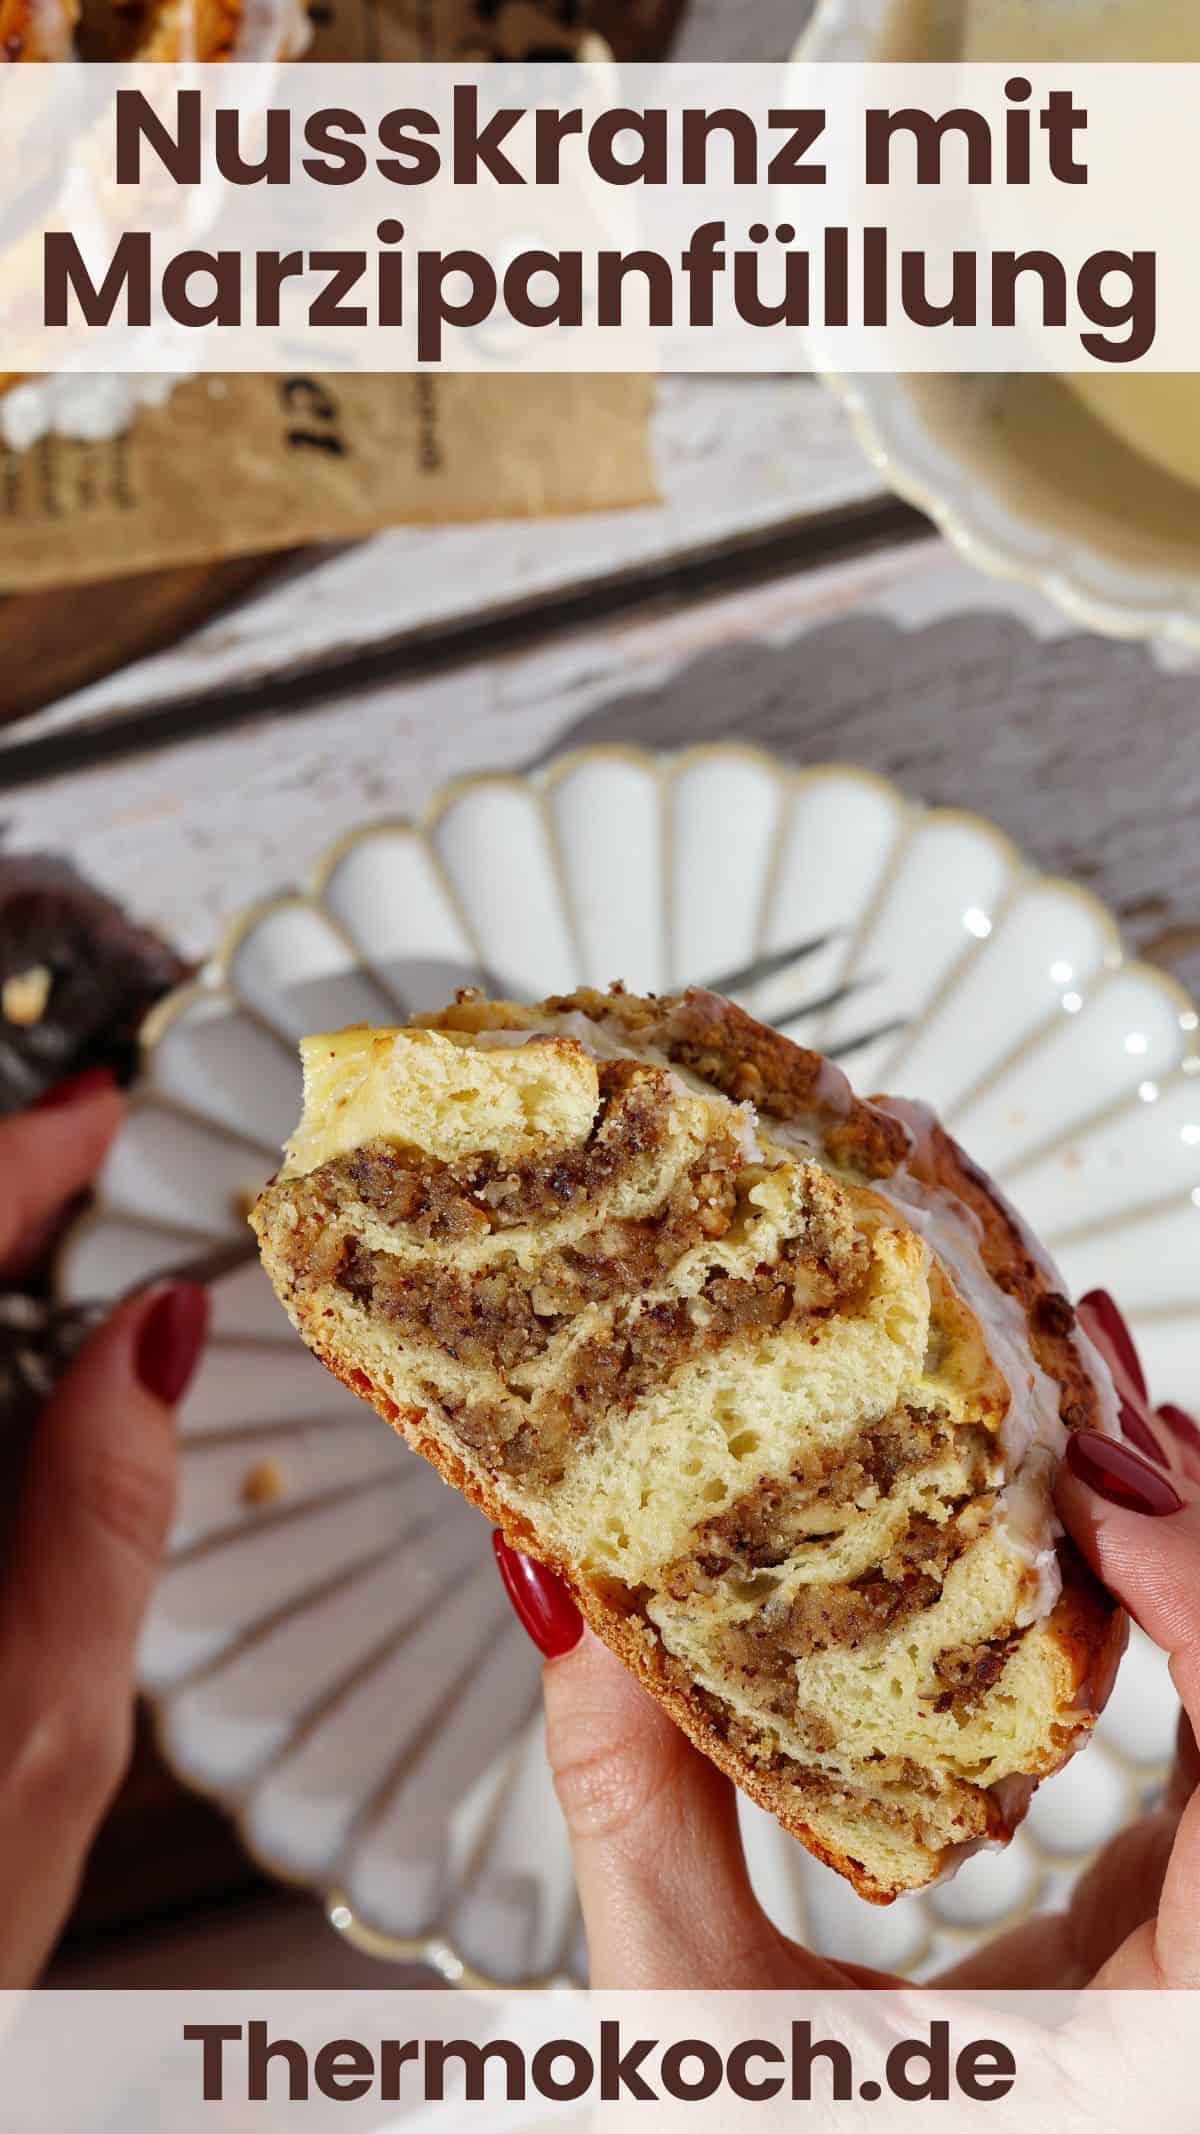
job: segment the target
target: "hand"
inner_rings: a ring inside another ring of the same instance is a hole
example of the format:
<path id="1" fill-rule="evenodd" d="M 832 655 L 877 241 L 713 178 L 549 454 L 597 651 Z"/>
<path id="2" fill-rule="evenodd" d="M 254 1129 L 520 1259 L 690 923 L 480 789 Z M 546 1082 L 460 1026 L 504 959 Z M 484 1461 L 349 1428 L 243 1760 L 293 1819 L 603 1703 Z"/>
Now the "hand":
<path id="1" fill-rule="evenodd" d="M 526 1627 L 547 1656 L 544 1684 L 549 1754 L 571 1841 L 595 1986 L 704 1989 L 833 1988 L 894 1983 L 878 1972 L 816 1956 L 775 1929 L 752 1892 L 742 1851 L 733 1786 L 693 1746 L 594 1635 L 584 1628 L 567 1592 L 543 1568 L 510 1550 L 495 1536 L 504 1581 Z M 1100 1577 L 1170 1659 L 1183 1707 L 1175 1766 L 1162 1805 L 1117 1835 L 1081 1879 L 1065 1912 L 1040 1916 L 985 1946 L 936 1983 L 981 1988 L 1200 1987 L 1200 1765 L 1192 1725 L 1200 1726 L 1200 1429 L 1178 1408 L 1151 1410 L 1133 1342 L 1111 1298 L 1096 1292 L 1080 1305 L 1081 1320 L 1111 1365 L 1121 1401 L 1125 1443 L 1083 1432 L 1072 1439 L 1056 1492 L 1061 1517 Z"/>
<path id="2" fill-rule="evenodd" d="M 68 1912 L 92 1837 L 124 1773 L 132 1736 L 134 1649 L 170 1518 L 174 1488 L 173 1406 L 191 1374 L 204 1339 L 207 1293 L 182 1283 L 123 1303 L 89 1339 L 37 1421 L 0 1576 L 0 1988 L 32 1984 Z M 32 1111 L 0 1120 L 0 1273 L 10 1274 L 29 1259 L 30 1240 L 44 1235 L 52 1216 L 92 1180 L 122 1116 L 122 1102 L 110 1075 L 97 1071 L 60 1085 Z"/>

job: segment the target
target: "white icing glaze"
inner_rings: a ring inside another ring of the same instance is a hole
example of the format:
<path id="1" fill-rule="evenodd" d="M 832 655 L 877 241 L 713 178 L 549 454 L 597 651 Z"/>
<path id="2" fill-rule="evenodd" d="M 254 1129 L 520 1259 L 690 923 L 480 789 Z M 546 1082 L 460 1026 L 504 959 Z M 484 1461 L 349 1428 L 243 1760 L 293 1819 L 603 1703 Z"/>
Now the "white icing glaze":
<path id="1" fill-rule="evenodd" d="M 1109 1368 L 1080 1322 L 1076 1320 L 1070 1339 L 1083 1366 L 1094 1385 L 1099 1405 L 1098 1426 L 1106 1434 L 1118 1437 L 1121 1433 L 1117 1392 Z M 989 1176 L 986 1180 L 989 1192 L 1003 1210 L 1028 1256 L 1053 1290 L 1064 1296 L 1069 1294 L 1066 1281 L 1049 1251 L 1029 1228 L 1021 1214 Z M 897 1116 L 903 1100 L 885 1100 L 887 1109 Z"/>
<path id="2" fill-rule="evenodd" d="M 848 1117 L 854 1102 L 852 1086 L 843 1071 L 833 1062 L 822 1058 L 814 1086 L 814 1104 L 832 1111 L 843 1118 Z"/>
<path id="3" fill-rule="evenodd" d="M 0 434 L 12 450 L 23 451 L 50 433 L 91 441 L 114 437 L 127 429 L 140 406 L 162 407 L 167 400 L 180 374 L 125 374 L 61 372 L 22 380 L 0 395 Z"/>
<path id="4" fill-rule="evenodd" d="M 745 1101 L 737 1107 L 740 1117 L 739 1143 L 742 1160 L 747 1165 L 761 1163 L 764 1159 L 764 1153 L 757 1129 L 757 1114 L 753 1105 Z"/>
<path id="5" fill-rule="evenodd" d="M 1023 1820 L 1038 1783 L 1036 1779 L 1021 1773 L 1013 1773 L 995 1782 L 988 1791 L 998 1808 L 1010 1836 Z M 979 1836 L 953 1845 L 946 1850 L 940 1870 L 924 1888 L 931 1889 L 941 1887 L 953 1880 L 963 1865 L 970 1859 L 982 1853 L 997 1853 L 1005 1850 L 1010 1838 Z"/>
<path id="6" fill-rule="evenodd" d="M 1096 1389 L 1099 1403 L 1098 1427 L 1106 1436 L 1121 1437 L 1121 1429 L 1118 1396 L 1110 1369 L 1081 1323 L 1077 1321 L 1072 1337 L 1075 1348 Z"/>
<path id="7" fill-rule="evenodd" d="M 1021 1629 L 1051 1613 L 1063 1587 L 1055 1544 L 1064 1529 L 1054 1512 L 1046 1510 L 1056 1459 L 1042 1446 L 1034 1446 L 999 1496 L 992 1526 L 1001 1527 L 1013 1554 L 1034 1574 L 1035 1583 L 1032 1592 L 1014 1614 L 1014 1624 Z"/>
<path id="8" fill-rule="evenodd" d="M 1043 1446 L 1059 1457 L 1067 1436 L 1059 1415 L 1059 1390 L 1033 1355 L 1024 1307 L 995 1283 L 981 1255 L 982 1228 L 974 1213 L 949 1190 L 918 1181 L 906 1165 L 876 1184 L 878 1191 L 925 1236 L 946 1267 L 959 1294 L 982 1324 L 992 1357 L 1009 1385 L 1010 1403 L 1000 1440 L 1010 1466 L 1015 1468 L 1035 1443 Z M 902 1099 L 883 1099 L 878 1108 L 901 1120 L 909 1132 L 914 1153 L 926 1142 L 935 1121 L 927 1107 Z M 1061 1280 L 1055 1275 L 1054 1286 L 1061 1289 Z"/>
<path id="9" fill-rule="evenodd" d="M 159 373 L 58 372 L 23 378 L 0 394 L 0 437 L 11 450 L 24 451 L 51 433 L 91 443 L 116 437 L 129 428 L 139 408 L 164 406 L 177 382 L 193 374 L 186 363 Z M 298 59 L 312 38 L 312 26 L 303 0 L 245 0 L 229 55 L 230 61 L 251 62 Z M 33 37 L 39 60 L 73 63 L 74 21 L 62 0 L 33 0 Z M 181 46 L 184 59 L 194 55 L 194 9 L 186 4 L 181 10 Z"/>
<path id="10" fill-rule="evenodd" d="M 536 1022 L 517 1028 L 492 1028 L 469 1034 L 471 1042 L 483 1048 L 491 1046 L 515 1046 L 552 1037 L 572 1037 L 587 1053 L 599 1058 L 615 1058 L 623 1056 L 635 1048 L 615 1042 L 608 1033 L 576 1010 L 570 1014 L 546 1015 Z M 650 1056 L 637 1047 L 640 1056 Z"/>

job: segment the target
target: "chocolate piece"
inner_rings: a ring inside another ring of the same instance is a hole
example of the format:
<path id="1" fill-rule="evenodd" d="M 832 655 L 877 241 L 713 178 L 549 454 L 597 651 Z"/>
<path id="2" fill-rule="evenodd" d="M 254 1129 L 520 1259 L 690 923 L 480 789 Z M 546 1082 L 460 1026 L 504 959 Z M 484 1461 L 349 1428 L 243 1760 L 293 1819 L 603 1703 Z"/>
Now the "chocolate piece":
<path id="1" fill-rule="evenodd" d="M 9 984 L 16 981 L 17 1017 L 0 1016 L 0 1114 L 26 1107 L 56 1081 L 92 1065 L 109 1064 L 122 1082 L 130 1080 L 136 1064 L 138 1028 L 151 1005 L 186 976 L 188 968 L 163 940 L 127 917 L 115 902 L 87 882 L 67 861 L 49 854 L 0 854 L 0 1003 Z M 32 973 L 44 994 L 38 1015 L 30 1015 Z"/>

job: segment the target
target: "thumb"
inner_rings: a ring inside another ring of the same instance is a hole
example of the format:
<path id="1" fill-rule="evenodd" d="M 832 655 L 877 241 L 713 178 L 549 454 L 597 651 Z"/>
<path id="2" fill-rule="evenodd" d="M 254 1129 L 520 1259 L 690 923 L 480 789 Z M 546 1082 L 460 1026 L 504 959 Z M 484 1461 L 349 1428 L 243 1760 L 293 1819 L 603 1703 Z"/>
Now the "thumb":
<path id="1" fill-rule="evenodd" d="M 1169 1659 L 1172 1678 L 1192 1727 L 1200 1726 L 1200 1489 L 1180 1471 L 1151 1464 L 1123 1441 L 1078 1431 L 1070 1439 L 1055 1495 L 1065 1524 L 1104 1583 Z M 1182 1802 L 1177 1788 L 1175 1803 L 1183 1808 L 1160 1893 L 1148 1879 L 1140 1892 L 1144 1918 L 1158 1893 L 1158 1917 L 1129 1937 L 1099 1975 L 1097 1983 L 1114 1987 L 1200 1986 L 1200 1794 Z"/>
<path id="2" fill-rule="evenodd" d="M 172 1508 L 175 1466 L 172 1410 L 199 1356 L 207 1315 L 207 1294 L 194 1285 L 182 1284 L 128 1301 L 93 1335 L 60 1384 L 39 1420 L 30 1450 L 0 1595 L 0 1881 L 5 1901 L 0 1926 L 0 1985 L 28 1984 L 61 1925 L 92 1835 L 123 1773 L 131 1736 L 134 1654 Z"/>
<path id="3" fill-rule="evenodd" d="M 564 1586 L 542 1566 L 515 1552 L 496 1534 L 496 1553 L 506 1588 L 524 1625 L 548 1657 L 543 1678 L 548 1756 L 570 1839 L 587 1939 L 593 1988 L 759 1986 L 775 1933 L 753 1896 L 743 1855 L 733 1786 L 701 1754 L 580 1618 Z"/>

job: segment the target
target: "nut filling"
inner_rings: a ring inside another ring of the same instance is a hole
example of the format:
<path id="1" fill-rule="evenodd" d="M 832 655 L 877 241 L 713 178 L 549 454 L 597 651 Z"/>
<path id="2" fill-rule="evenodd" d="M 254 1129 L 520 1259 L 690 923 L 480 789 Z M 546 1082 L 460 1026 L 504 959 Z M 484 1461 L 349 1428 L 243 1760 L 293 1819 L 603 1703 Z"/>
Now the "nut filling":
<path id="1" fill-rule="evenodd" d="M 712 1266 L 685 1296 L 642 1298 L 680 1259 L 732 1230 L 741 1204 L 738 1172 L 708 1151 L 650 1218 L 610 1221 L 525 1268 L 511 1252 L 468 1272 L 392 1255 L 315 1219 L 314 1204 L 322 1194 L 338 1209 L 348 1187 L 393 1169 L 383 1151 L 333 1163 L 288 1190 L 298 1218 L 289 1240 L 289 1267 L 298 1289 L 330 1281 L 368 1315 L 381 1320 L 417 1354 L 430 1348 L 496 1383 L 495 1397 L 463 1400 L 429 1382 L 461 1440 L 490 1462 L 551 1485 L 561 1478 L 567 1450 L 616 1409 L 629 1409 L 673 1373 L 733 1343 L 749 1344 L 798 1320 L 814 1321 L 853 1304 L 854 1287 L 839 1292 L 838 1277 L 806 1236 L 785 1239 L 777 1259 L 740 1276 Z M 457 1199 L 461 1182 L 443 1175 L 438 1191 Z"/>
<path id="2" fill-rule="evenodd" d="M 441 1162 L 415 1146 L 392 1146 L 380 1141 L 325 1164 L 307 1178 L 291 1182 L 299 1206 L 308 1201 L 320 1226 L 338 1213 L 359 1204 L 404 1235 L 439 1242 L 484 1235 L 550 1219 L 574 1205 L 594 1205 L 640 1162 L 661 1149 L 670 1131 L 669 1074 L 631 1061 L 601 1062 L 598 1071 L 600 1102 L 593 1129 L 585 1143 L 514 1164 L 496 1151 L 481 1150 L 462 1166 Z M 729 1133 L 705 1152 L 714 1211 L 729 1194 L 728 1178 L 742 1162 L 736 1138 Z M 692 1189 L 703 1190 L 703 1172 Z"/>
<path id="3" fill-rule="evenodd" d="M 1105 1695 L 1117 1642 L 1111 1609 L 1055 1523 L 1050 1487 L 1066 1424 L 1097 1421 L 1097 1396 L 1067 1302 L 992 1189 L 920 1107 L 857 1098 L 838 1070 L 706 993 L 642 1001 L 620 992 L 563 997 L 531 1010 L 471 996 L 407 1031 L 353 1030 L 305 1041 L 306 1115 L 252 1217 L 270 1276 L 306 1341 L 510 1535 L 567 1579 L 586 1616 L 710 1756 L 866 1895 L 883 1900 L 928 1883 L 975 1841 L 1009 1836 L 1035 1782 L 1071 1754 Z"/>

